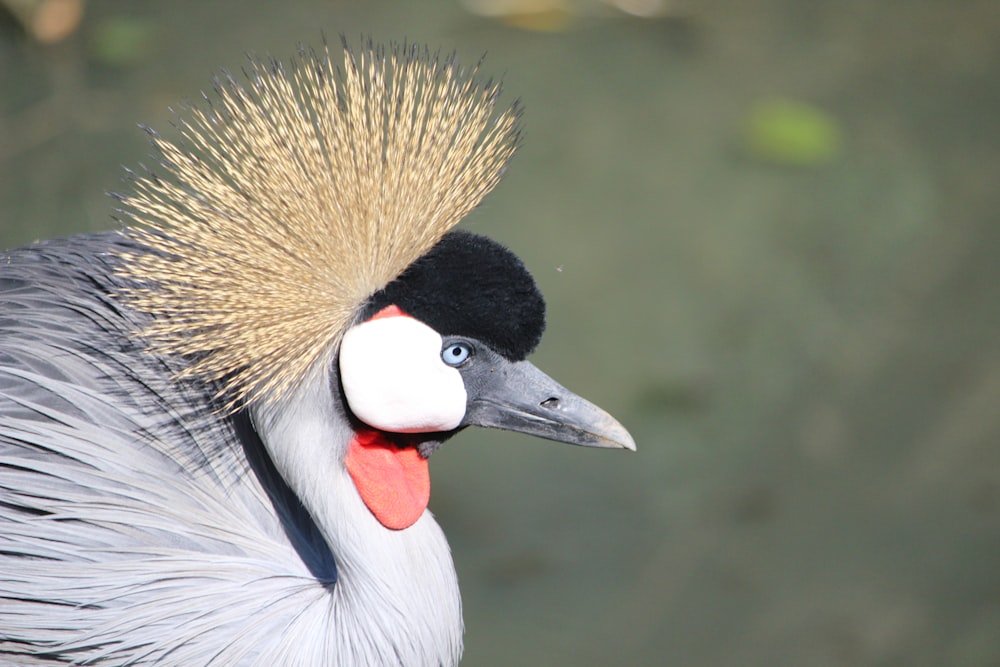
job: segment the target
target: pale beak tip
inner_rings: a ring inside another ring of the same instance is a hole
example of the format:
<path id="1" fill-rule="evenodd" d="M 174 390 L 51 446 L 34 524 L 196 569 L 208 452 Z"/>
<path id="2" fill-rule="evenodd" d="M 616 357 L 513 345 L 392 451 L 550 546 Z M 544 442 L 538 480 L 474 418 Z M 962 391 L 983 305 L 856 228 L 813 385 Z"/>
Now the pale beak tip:
<path id="1" fill-rule="evenodd" d="M 634 438 L 621 423 L 609 414 L 601 410 L 604 418 L 600 424 L 593 431 L 600 436 L 601 446 L 608 448 L 612 448 L 623 449 L 631 451 L 636 451 L 636 444 Z"/>
<path id="2" fill-rule="evenodd" d="M 635 452 L 637 449 L 635 441 L 629 432 L 619 423 L 615 425 L 619 428 L 613 430 L 614 436 L 612 442 L 619 448 Z"/>
<path id="3" fill-rule="evenodd" d="M 637 449 L 636 444 L 634 440 L 631 435 L 626 433 L 626 438 L 621 444 L 624 449 L 635 452 Z"/>

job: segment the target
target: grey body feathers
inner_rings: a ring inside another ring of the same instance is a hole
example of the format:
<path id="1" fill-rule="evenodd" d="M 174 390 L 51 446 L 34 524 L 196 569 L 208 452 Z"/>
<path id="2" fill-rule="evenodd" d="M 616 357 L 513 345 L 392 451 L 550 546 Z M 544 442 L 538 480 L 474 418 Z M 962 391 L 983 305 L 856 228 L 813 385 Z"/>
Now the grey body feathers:
<path id="1" fill-rule="evenodd" d="M 207 388 L 171 382 L 172 362 L 145 353 L 133 333 L 141 317 L 116 301 L 115 250 L 128 242 L 115 233 L 48 241 L 0 255 L 0 662 L 7 664 L 195 665 L 452 664 L 461 652 L 459 612 L 457 633 L 434 651 L 368 637 L 357 614 L 366 589 L 381 582 L 365 582 L 346 597 L 329 541 L 276 471 L 246 416 L 219 417 Z M 428 515 L 433 547 L 439 552 L 444 540 Z"/>

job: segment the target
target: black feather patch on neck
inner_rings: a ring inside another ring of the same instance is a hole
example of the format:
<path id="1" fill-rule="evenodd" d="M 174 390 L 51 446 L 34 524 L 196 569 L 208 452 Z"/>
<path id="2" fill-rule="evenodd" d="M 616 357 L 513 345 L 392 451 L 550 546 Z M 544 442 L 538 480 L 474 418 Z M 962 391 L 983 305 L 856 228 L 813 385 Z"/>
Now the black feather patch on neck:
<path id="1" fill-rule="evenodd" d="M 404 273 L 371 298 L 364 311 L 365 319 L 392 303 L 445 336 L 458 335 L 482 341 L 509 360 L 521 360 L 534 350 L 541 338 L 545 324 L 545 304 L 533 278 L 518 258 L 504 246 L 486 237 L 462 231 L 451 231 L 435 247 L 408 267 Z"/>

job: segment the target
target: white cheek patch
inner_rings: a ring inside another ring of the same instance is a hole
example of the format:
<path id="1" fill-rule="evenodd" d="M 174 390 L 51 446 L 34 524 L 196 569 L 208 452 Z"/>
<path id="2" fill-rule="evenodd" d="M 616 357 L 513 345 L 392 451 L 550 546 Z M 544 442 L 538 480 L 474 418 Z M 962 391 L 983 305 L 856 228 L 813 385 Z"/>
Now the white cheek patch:
<path id="1" fill-rule="evenodd" d="M 456 369 L 445 364 L 441 359 L 442 339 L 438 333 L 418 320 L 407 316 L 389 316 L 366 321 L 347 331 L 341 344 L 339 363 L 342 383 L 347 401 L 353 413 L 366 424 L 380 430 L 403 433 L 448 431 L 458 427 L 465 413 L 467 397 L 463 379 Z"/>

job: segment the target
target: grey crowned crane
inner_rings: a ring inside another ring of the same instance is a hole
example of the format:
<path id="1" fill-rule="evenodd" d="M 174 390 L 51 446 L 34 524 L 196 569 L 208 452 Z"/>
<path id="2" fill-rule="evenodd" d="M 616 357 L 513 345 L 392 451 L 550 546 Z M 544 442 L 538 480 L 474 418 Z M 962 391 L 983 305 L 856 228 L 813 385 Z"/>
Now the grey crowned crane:
<path id="1" fill-rule="evenodd" d="M 496 184 L 517 144 L 519 110 L 497 107 L 498 85 L 412 47 L 345 49 L 343 65 L 335 64 L 329 51 L 300 53 L 289 65 L 252 59 L 244 83 L 223 76 L 200 104 L 179 112 L 175 144 L 149 131 L 160 156 L 156 170 L 133 174 L 129 194 L 120 195 L 122 230 L 35 243 L 0 255 L 0 664 L 453 666 L 461 658 L 463 625 L 457 579 L 444 535 L 429 511 L 428 459 L 441 443 L 469 425 L 500 428 L 578 445 L 635 449 L 629 433 L 608 414 L 559 385 L 524 359 L 540 341 L 545 305 L 531 276 L 512 252 L 485 237 L 452 229 Z"/>

